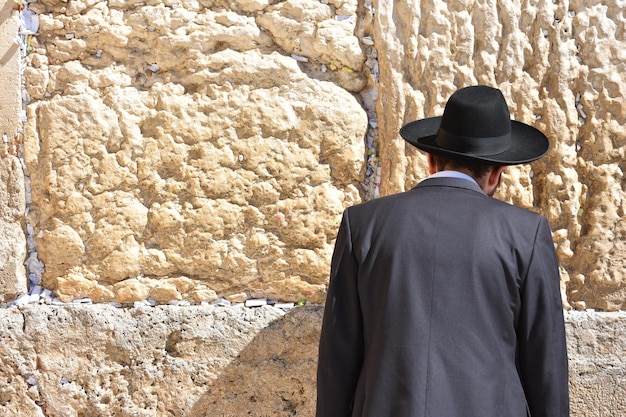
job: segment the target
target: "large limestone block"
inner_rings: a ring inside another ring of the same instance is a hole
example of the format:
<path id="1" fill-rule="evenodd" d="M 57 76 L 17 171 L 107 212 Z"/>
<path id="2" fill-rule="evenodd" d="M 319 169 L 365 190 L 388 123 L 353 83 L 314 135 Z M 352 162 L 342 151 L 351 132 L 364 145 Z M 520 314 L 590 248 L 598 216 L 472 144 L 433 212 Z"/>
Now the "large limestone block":
<path id="1" fill-rule="evenodd" d="M 11 417 L 70 417 L 87 416 L 110 417 L 152 416 L 193 417 L 226 416 L 313 416 L 315 408 L 315 377 L 317 365 L 317 350 L 323 310 L 323 306 L 309 306 L 296 308 L 287 313 L 277 308 L 268 306 L 252 309 L 241 306 L 224 308 L 215 306 L 118 308 L 103 305 L 29 306 L 0 309 L 0 415 Z M 609 417 L 626 415 L 626 406 L 623 380 L 626 376 L 626 312 L 606 313 L 572 311 L 565 313 L 569 358 L 571 407 L 571 417 Z"/>
<path id="2" fill-rule="evenodd" d="M 287 390 L 289 369 L 298 370 L 305 359 L 292 361 L 279 369 L 272 367 L 271 358 L 295 359 L 289 351 L 298 338 L 288 339 L 282 330 L 270 331 L 265 329 L 285 314 L 282 310 L 272 307 L 250 309 L 242 306 L 225 308 L 211 306 L 188 308 L 169 307 L 125 309 L 94 305 L 90 306 L 60 307 L 30 306 L 21 310 L 15 308 L 0 310 L 1 345 L 0 396 L 0 416 L 38 416 L 75 417 L 83 415 L 106 417 L 143 416 L 190 416 L 196 405 L 221 380 L 232 388 L 226 377 L 229 365 L 245 351 L 267 352 L 265 361 L 253 354 L 255 363 L 274 373 Z M 304 326 L 305 339 L 300 341 L 312 346 L 310 327 Z M 306 370 L 298 378 L 311 379 L 310 371 Z M 300 395 L 297 387 L 292 387 L 293 395 Z M 259 340 L 266 333 L 269 340 Z"/>
<path id="3" fill-rule="evenodd" d="M 256 336 L 220 374 L 216 381 L 210 387 L 195 403 L 188 417 L 237 416 L 294 416 L 311 417 L 315 415 L 317 355 L 323 309 L 322 305 L 303 308 L 298 308 L 273 322 Z"/>
<path id="4" fill-rule="evenodd" d="M 25 185 L 23 171 L 18 155 L 21 126 L 21 99 L 19 77 L 21 49 L 16 37 L 18 26 L 18 14 L 10 2 L 2 2 L 0 8 L 0 84 L 2 88 L 0 96 L 0 286 L 0 302 L 10 301 L 27 290 L 27 282 L 26 271 L 23 263 L 26 257 L 26 240 L 24 231 Z"/>
<path id="5" fill-rule="evenodd" d="M 379 99 L 377 103 L 380 160 L 382 168 L 381 193 L 386 194 L 406 190 L 426 175 L 423 156 L 405 143 L 397 134 L 399 128 L 408 121 L 442 113 L 447 98 L 459 87 L 476 84 L 486 84 L 502 89 L 514 118 L 535 126 L 546 133 L 551 143 L 551 150 L 545 158 L 528 166 L 508 168 L 498 198 L 538 211 L 547 216 L 554 230 L 554 237 L 562 267 L 562 285 L 565 303 L 578 308 L 621 309 L 626 303 L 624 194 L 625 190 L 624 172 L 626 125 L 626 43 L 622 3 L 550 2 L 531 1 L 523 4 L 491 0 L 486 2 L 434 1 L 376 2 L 374 33 L 380 71 Z"/>
<path id="6" fill-rule="evenodd" d="M 31 57 L 26 86 L 34 100 L 29 104 L 24 154 L 33 181 L 30 215 L 41 261 L 46 265 L 42 283 L 65 301 L 81 297 L 126 303 L 149 298 L 164 302 L 174 299 L 207 300 L 244 293 L 252 297 L 322 301 L 336 227 L 343 208 L 361 200 L 367 116 L 355 97 L 336 84 L 311 78 L 292 57 L 268 50 L 273 39 L 240 9 L 226 10 L 191 4 L 173 8 L 165 4 L 89 3 L 60 4 L 42 1 L 32 6 L 39 8 L 43 36 Z M 355 48 L 349 48 L 345 65 L 362 63 Z M 265 7 L 267 24 L 273 19 L 269 7 L 242 2 L 241 8 Z M 329 5 L 319 5 L 322 20 L 334 19 Z M 346 32 L 327 35 L 343 40 Z"/>

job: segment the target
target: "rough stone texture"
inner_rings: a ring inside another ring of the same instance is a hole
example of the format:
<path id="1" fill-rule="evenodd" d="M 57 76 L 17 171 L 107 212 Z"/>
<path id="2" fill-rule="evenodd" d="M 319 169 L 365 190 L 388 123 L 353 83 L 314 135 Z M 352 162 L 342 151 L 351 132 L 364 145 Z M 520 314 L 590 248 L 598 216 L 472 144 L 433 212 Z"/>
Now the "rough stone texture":
<path id="1" fill-rule="evenodd" d="M 21 99 L 19 78 L 18 76 L 21 57 L 20 48 L 15 39 L 18 28 L 17 12 L 14 8 L 14 2 L 0 2 L 0 84 L 2 88 L 0 96 L 0 243 L 0 293 L 0 303 L 12 300 L 27 291 L 26 271 L 23 263 L 26 255 L 26 242 L 24 230 L 25 187 L 22 167 L 17 156 L 20 132 Z"/>
<path id="2" fill-rule="evenodd" d="M 32 184 L 32 204 L 29 217 L 40 260 L 46 265 L 42 283 L 65 301 L 81 297 L 129 302 L 146 298 L 209 300 L 221 295 L 236 299 L 254 296 L 322 302 L 335 229 L 342 209 L 371 195 L 360 188 L 366 169 L 380 165 L 381 195 L 408 189 L 426 174 L 423 156 L 402 141 L 397 129 L 408 120 L 440 113 L 448 96 L 458 87 L 479 83 L 499 86 L 508 98 L 513 116 L 546 131 L 553 145 L 547 157 L 529 166 L 509 169 L 498 197 L 545 214 L 551 222 L 562 266 L 564 305 L 580 309 L 620 310 L 626 299 L 625 265 L 624 166 L 626 127 L 626 46 L 623 2 L 463 1 L 450 2 L 305 0 L 171 1 L 40 1 L 29 5 L 40 17 L 39 35 L 33 38 L 24 73 L 28 104 L 24 156 Z M 376 129 L 377 149 L 366 162 L 366 137 Z"/>
<path id="3" fill-rule="evenodd" d="M 190 414 L 191 417 L 234 416 L 314 416 L 316 393 L 316 369 L 319 337 L 323 307 L 313 306 L 294 310 L 262 330 L 220 374 L 216 380 L 196 402 Z"/>
<path id="4" fill-rule="evenodd" d="M 572 416 L 583 416 L 588 417 L 597 416 L 610 417 L 626 415 L 626 385 L 624 381 L 626 377 L 626 316 L 625 312 L 605 313 L 583 313 L 574 311 L 566 315 L 569 361 L 570 359 L 570 389 Z"/>
<path id="5" fill-rule="evenodd" d="M 475 2 L 469 1 L 389 2 L 381 1 L 376 3 L 374 42 L 379 52 L 380 83 L 377 111 L 379 119 L 379 152 L 383 175 L 381 187 L 383 193 L 398 192 L 414 184 L 424 173 L 423 157 L 408 147 L 397 134 L 399 127 L 410 120 L 441 113 L 447 97 L 460 86 L 481 83 L 500 87 L 509 101 L 512 116 L 545 131 L 553 146 L 547 157 L 527 167 L 510 168 L 498 197 L 544 213 L 550 220 L 562 265 L 563 290 L 570 305 L 576 308 L 621 309 L 626 301 L 625 250 L 624 184 L 626 121 L 626 33 L 623 2 L 541 1 Z"/>
<path id="6" fill-rule="evenodd" d="M 277 317 L 277 310 L 230 310 L 146 309 L 126 310 L 98 306 L 82 308 L 38 308 L 19 311 L 11 310 L 8 339 L 21 341 L 15 348 L 9 343 L 2 343 L 3 357 L 20 357 L 20 363 L 2 367 L 9 370 L 5 386 L 25 394 L 22 403 L 32 409 L 40 408 L 44 415 L 132 415 L 137 412 L 141 415 L 166 415 L 170 410 L 179 415 L 193 405 L 193 398 L 201 394 L 201 386 L 217 376 L 217 370 L 223 367 L 254 337 L 254 333 Z M 16 399 L 2 403 L 8 411 L 14 408 Z M 54 335 L 49 334 L 48 329 L 53 329 Z"/>
<path id="7" fill-rule="evenodd" d="M 164 416 L 245 415 L 244 410 L 253 410 L 252 415 L 293 415 L 292 410 L 310 410 L 314 394 L 316 350 L 321 313 L 321 307 L 294 310 L 286 315 L 282 310 L 270 306 L 252 309 L 242 307 L 168 307 L 120 309 L 103 305 L 69 307 L 33 306 L 23 308 L 0 309 L 0 362 L 0 415 L 9 417 L 140 416 Z"/>
<path id="8" fill-rule="evenodd" d="M 0 416 L 10 417 L 119 417 L 142 416 L 196 417 L 213 416 L 314 416 L 317 346 L 323 309 L 320 305 L 296 308 L 287 313 L 269 306 L 259 308 L 198 306 L 194 307 L 149 307 L 124 309 L 98 305 L 60 307 L 31 305 L 19 308 L 0 309 Z M 574 311 L 566 314 L 570 364 L 570 390 L 572 398 L 572 417 L 612 417 L 626 415 L 625 386 L 622 382 L 626 375 L 626 313 L 591 313 Z"/>
<path id="9" fill-rule="evenodd" d="M 323 302 L 329 257 L 342 209 L 361 200 L 359 183 L 364 179 L 364 142 L 367 120 L 364 109 L 347 89 L 362 88 L 361 75 L 349 75 L 363 66 L 365 58 L 353 33 L 356 2 L 327 3 L 290 1 L 275 4 L 248 2 L 68 2 L 39 1 L 30 6 L 40 14 L 40 35 L 34 41 L 25 74 L 29 103 L 24 156 L 33 183 L 30 216 L 40 259 L 46 265 L 42 283 L 65 301 L 87 296 L 98 302 L 115 300 L 124 303 L 150 298 L 162 301 L 185 298 L 200 301 L 239 295 Z M 313 78 L 288 54 L 305 54 L 328 66 L 324 77 L 337 83 Z M 352 15 L 352 22 L 334 19 L 339 14 Z"/>

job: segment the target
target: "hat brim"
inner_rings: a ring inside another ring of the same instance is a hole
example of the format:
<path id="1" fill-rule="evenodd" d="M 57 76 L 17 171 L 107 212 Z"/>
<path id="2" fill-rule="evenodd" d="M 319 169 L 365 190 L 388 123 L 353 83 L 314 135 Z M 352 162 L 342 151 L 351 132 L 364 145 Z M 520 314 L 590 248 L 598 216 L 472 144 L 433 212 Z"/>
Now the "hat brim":
<path id="1" fill-rule="evenodd" d="M 409 143 L 419 149 L 432 154 L 471 160 L 500 165 L 513 165 L 522 164 L 534 161 L 545 155 L 549 148 L 549 142 L 546 136 L 536 128 L 521 122 L 511 120 L 511 146 L 506 151 L 491 155 L 476 155 L 457 152 L 442 148 L 436 144 L 436 137 L 442 117 L 438 116 L 414 121 L 407 124 L 400 129 L 400 135 Z"/>

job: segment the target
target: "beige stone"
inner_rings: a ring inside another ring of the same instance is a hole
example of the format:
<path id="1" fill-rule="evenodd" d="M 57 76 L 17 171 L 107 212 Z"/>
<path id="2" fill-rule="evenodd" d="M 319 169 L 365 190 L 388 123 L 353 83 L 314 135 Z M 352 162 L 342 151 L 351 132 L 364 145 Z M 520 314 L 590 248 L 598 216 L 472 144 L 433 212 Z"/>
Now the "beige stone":
<path id="1" fill-rule="evenodd" d="M 366 132 L 376 132 L 375 160 L 381 167 L 380 190 L 383 195 L 408 189 L 426 175 L 424 156 L 398 137 L 399 126 L 410 120 L 440 113 L 448 96 L 458 87 L 478 83 L 500 86 L 509 102 L 512 115 L 545 131 L 553 145 L 547 157 L 529 166 L 508 168 L 497 198 L 546 214 L 551 223 L 562 267 L 564 303 L 577 308 L 621 309 L 624 301 L 623 190 L 625 60 L 618 5 L 532 3 L 521 9 L 511 3 L 415 2 L 289 1 L 185 2 L 58 2 L 42 0 L 29 5 L 39 16 L 40 34 L 30 38 L 23 76 L 28 102 L 23 157 L 31 177 L 32 201 L 28 214 L 40 258 L 46 267 L 42 282 L 65 299 L 90 295 L 106 301 L 123 286 L 126 301 L 154 291 L 156 281 L 184 275 L 194 283 L 190 290 L 161 291 L 160 296 L 199 300 L 195 285 L 208 289 L 207 298 L 237 294 L 322 299 L 340 211 L 374 193 L 360 189 L 365 180 Z M 122 282 L 146 277 L 127 287 Z M 20 237 L 17 227 L 7 235 Z"/>
<path id="2" fill-rule="evenodd" d="M 258 20 L 261 26 L 270 32 L 279 46 L 288 52 L 303 56 L 324 64 L 348 68 L 359 72 L 362 68 L 365 58 L 357 38 L 353 35 L 356 21 L 355 8 L 345 10 L 343 17 L 352 17 L 352 19 L 341 20 L 341 15 L 334 13 L 330 5 L 306 0 L 288 0 L 270 8 Z"/>
<path id="3" fill-rule="evenodd" d="M 625 338 L 619 334 L 625 323 L 623 313 L 575 313 L 566 314 L 567 324 L 568 350 L 570 365 L 570 391 L 572 416 L 596 415 L 601 416 L 618 416 L 626 413 L 625 387 L 622 381 L 626 364 L 623 358 L 626 351 L 624 343 Z"/>
<path id="4" fill-rule="evenodd" d="M 96 275 L 91 271 L 79 266 L 70 269 L 62 276 L 56 280 L 55 287 L 50 287 L 62 302 L 70 302 L 76 298 L 76 294 L 80 294 L 84 297 L 90 298 L 94 302 L 107 302 L 115 299 L 115 294 L 112 289 L 98 283 Z"/>
<path id="5" fill-rule="evenodd" d="M 315 379 L 318 341 L 323 310 L 319 305 L 297 307 L 286 313 L 278 308 L 267 306 L 257 308 L 200 306 L 188 307 L 161 306 L 157 307 L 117 308 L 105 305 L 80 305 L 58 306 L 31 305 L 18 308 L 0 308 L 0 415 L 15 417 L 47 416 L 52 417 L 87 415 L 106 417 L 170 415 L 176 417 L 264 415 L 283 416 L 313 416 L 315 404 Z M 624 313 L 595 313 L 574 311 L 566 314 L 570 375 L 571 417 L 619 416 L 626 413 L 623 379 L 625 375 L 626 333 Z"/>
<path id="6" fill-rule="evenodd" d="M 36 232 L 40 258 L 46 265 L 44 285 L 57 291 L 63 298 L 97 296 L 101 302 L 112 291 L 119 302 L 132 302 L 151 292 L 162 302 L 170 294 L 174 299 L 199 297 L 198 293 L 170 291 L 159 286 L 144 288 L 139 280 L 127 285 L 121 282 L 140 276 L 154 278 L 183 274 L 223 296 L 255 279 L 289 281 L 289 265 L 282 265 L 281 258 L 304 251 L 321 256 L 329 255 L 337 219 L 344 207 L 360 200 L 357 184 L 362 179 L 363 137 L 366 124 L 365 114 L 353 97 L 331 84 L 308 79 L 292 59 L 278 55 L 227 50 L 202 59 L 207 69 L 175 82 L 154 83 L 145 93 L 101 79 L 111 79 L 108 70 L 90 70 L 73 60 L 53 70 L 50 79 L 55 96 L 30 106 L 24 157 L 36 182 L 30 218 Z M 296 267 L 302 287 L 278 296 L 300 298 L 323 290 L 319 283 L 310 288 L 308 281 L 323 283 L 328 263 L 316 261 Z M 93 286 L 77 285 L 77 271 L 90 271 L 85 277 L 99 282 Z M 250 66 L 256 68 L 253 82 L 247 79 Z M 250 223 L 249 211 L 255 210 L 255 222 Z M 193 95 L 186 92 L 185 84 L 197 91 Z M 256 257 L 260 249 L 265 255 L 260 259 Z M 94 28 L 80 25 L 87 32 Z"/>
<path id="7" fill-rule="evenodd" d="M 23 264 L 28 255 L 24 219 L 26 199 L 24 174 L 18 155 L 21 127 L 21 102 L 19 69 L 20 65 L 20 48 L 17 42 L 18 15 L 11 2 L 2 2 L 0 9 L 0 83 L 2 90 L 0 97 L 0 243 L 0 302 L 10 301 L 27 290 L 27 273 Z"/>

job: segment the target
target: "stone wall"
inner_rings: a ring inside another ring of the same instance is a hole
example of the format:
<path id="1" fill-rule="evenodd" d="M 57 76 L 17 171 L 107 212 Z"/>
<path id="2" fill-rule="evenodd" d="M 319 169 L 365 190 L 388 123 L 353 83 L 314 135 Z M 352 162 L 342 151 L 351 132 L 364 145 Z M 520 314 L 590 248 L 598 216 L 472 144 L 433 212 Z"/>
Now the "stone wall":
<path id="1" fill-rule="evenodd" d="M 182 307 L 163 306 L 122 309 L 104 305 L 52 306 L 31 306 L 0 309 L 0 415 L 8 417 L 162 417 L 239 417 L 249 415 L 259 417 L 314 416 L 317 348 L 323 306 L 310 306 L 295 308 L 288 312 L 268 306 L 258 308 L 199 306 Z M 626 374 L 626 312 L 594 313 L 574 311 L 566 314 L 570 366 L 571 416 L 576 417 L 614 417 L 626 415 L 626 385 L 622 382 Z"/>
<path id="2" fill-rule="evenodd" d="M 623 188 L 626 71 L 624 25 L 622 3 L 550 2 L 377 2 L 349 0 L 223 1 L 63 1 L 39 0 L 21 12 L 38 24 L 36 35 L 28 36 L 24 61 L 25 134 L 8 140 L 23 146 L 30 239 L 31 277 L 66 302 L 78 298 L 129 303 L 146 299 L 208 301 L 223 296 L 235 301 L 253 297 L 322 302 L 331 251 L 339 216 L 345 207 L 380 194 L 404 191 L 425 175 L 423 156 L 403 142 L 396 133 L 404 122 L 441 112 L 446 99 L 457 87 L 479 83 L 497 86 L 507 95 L 513 116 L 545 131 L 553 144 L 549 155 L 534 165 L 508 169 L 499 198 L 542 212 L 551 222 L 562 265 L 564 304 L 578 309 L 620 310 L 625 300 Z M 23 247 L 23 238 L 13 230 L 11 237 Z"/>
<path id="3" fill-rule="evenodd" d="M 129 303 L 150 298 L 163 303 L 177 298 L 208 302 L 220 296 L 232 299 L 256 297 L 322 301 L 336 224 L 344 207 L 362 200 L 359 182 L 363 180 L 364 138 L 367 127 L 366 112 L 351 91 L 364 89 L 364 57 L 355 30 L 356 2 L 231 2 L 41 1 L 29 5 L 39 16 L 39 35 L 32 39 L 24 76 L 28 98 L 24 156 L 31 182 L 32 203 L 29 215 L 39 258 L 45 266 L 41 282 L 63 301 L 88 297 L 97 302 L 110 301 Z"/>

